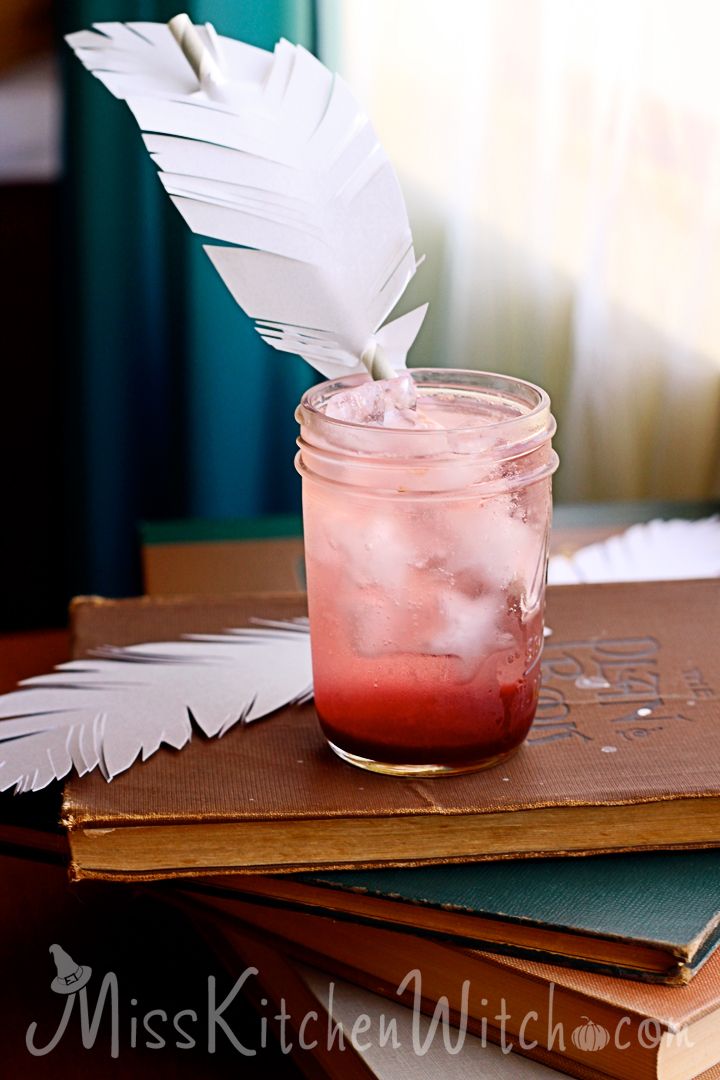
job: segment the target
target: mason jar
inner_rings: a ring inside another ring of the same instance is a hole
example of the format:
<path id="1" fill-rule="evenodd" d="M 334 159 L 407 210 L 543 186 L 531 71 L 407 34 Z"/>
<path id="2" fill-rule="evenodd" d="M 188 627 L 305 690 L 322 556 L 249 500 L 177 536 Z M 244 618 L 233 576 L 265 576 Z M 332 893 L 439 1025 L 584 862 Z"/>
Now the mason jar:
<path id="1" fill-rule="evenodd" d="M 296 412 L 301 431 L 296 465 L 302 476 L 305 549 L 315 702 L 322 730 L 335 753 L 352 764 L 383 773 L 405 775 L 455 774 L 501 763 L 522 745 L 534 717 L 539 692 L 548 537 L 551 519 L 551 477 L 558 459 L 550 444 L 555 428 L 547 393 L 524 380 L 467 370 L 413 369 L 419 424 L 411 427 L 382 427 L 333 418 L 324 413 L 331 397 L 368 381 L 364 374 L 324 383 L 307 390 Z"/>

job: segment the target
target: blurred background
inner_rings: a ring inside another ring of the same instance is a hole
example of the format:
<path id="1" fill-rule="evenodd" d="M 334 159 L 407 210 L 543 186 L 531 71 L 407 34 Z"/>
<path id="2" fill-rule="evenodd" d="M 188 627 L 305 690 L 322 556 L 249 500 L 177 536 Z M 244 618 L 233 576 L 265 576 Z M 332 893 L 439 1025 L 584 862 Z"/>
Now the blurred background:
<path id="1" fill-rule="evenodd" d="M 402 303 L 405 309 L 429 298 L 431 311 L 410 363 L 498 370 L 531 379 L 550 391 L 559 425 L 556 500 L 562 503 L 708 502 L 720 497 L 720 64 L 720 7 L 715 0 L 278 0 L 175 0 L 4 0 L 0 9 L 0 233 L 5 261 L 2 294 L 5 333 L 2 450 L 5 525 L 1 539 L 0 630 L 63 623 L 67 600 L 74 592 L 130 595 L 142 591 L 141 543 L 163 535 L 142 523 L 170 521 L 216 540 L 233 533 L 230 522 L 299 512 L 299 481 L 293 469 L 295 401 L 317 377 L 301 359 L 275 353 L 261 342 L 162 190 L 130 113 L 72 58 L 61 35 L 103 20 L 166 20 L 181 9 L 224 32 L 270 50 L 281 35 L 303 44 L 346 78 L 370 114 L 403 184 L 418 251 L 428 256 Z M 282 533 L 294 518 L 273 518 Z"/>

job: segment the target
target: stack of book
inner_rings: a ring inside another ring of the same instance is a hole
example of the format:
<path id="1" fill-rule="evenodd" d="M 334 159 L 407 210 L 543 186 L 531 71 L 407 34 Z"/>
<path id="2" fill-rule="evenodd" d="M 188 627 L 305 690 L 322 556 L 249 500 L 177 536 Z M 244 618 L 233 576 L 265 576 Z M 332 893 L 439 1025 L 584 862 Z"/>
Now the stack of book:
<path id="1" fill-rule="evenodd" d="M 214 741 L 196 739 L 180 753 L 165 749 L 111 783 L 93 774 L 67 784 L 63 803 L 74 877 L 141 882 L 192 915 L 308 1075 L 410 1077 L 482 1075 L 496 1077 L 551 1076 L 553 1068 L 578 1077 L 682 1080 L 720 1078 L 720 850 L 720 708 L 717 642 L 720 638 L 720 581 L 565 587 L 549 590 L 543 688 L 539 713 L 527 743 L 513 759 L 488 771 L 454 778 L 406 780 L 365 773 L 339 762 L 326 747 L 310 705 L 296 707 Z M 303 612 L 302 596 L 259 596 L 220 600 L 79 602 L 73 611 L 76 656 L 100 644 L 120 645 L 240 625 L 252 616 L 291 617 Z"/>

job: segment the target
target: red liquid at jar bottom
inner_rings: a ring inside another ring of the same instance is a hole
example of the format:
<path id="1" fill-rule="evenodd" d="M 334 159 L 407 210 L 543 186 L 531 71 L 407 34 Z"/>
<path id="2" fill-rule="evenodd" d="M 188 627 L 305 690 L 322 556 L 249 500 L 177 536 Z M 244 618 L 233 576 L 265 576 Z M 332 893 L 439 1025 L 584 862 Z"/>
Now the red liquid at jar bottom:
<path id="1" fill-rule="evenodd" d="M 404 655 L 367 659 L 347 655 L 331 674 L 322 662 L 315 669 L 315 704 L 324 734 L 334 746 L 352 756 L 390 765 L 435 765 L 458 770 L 496 761 L 517 748 L 526 736 L 536 712 L 541 668 L 537 662 L 527 674 L 501 657 L 490 658 L 471 680 L 460 679 L 456 657 Z"/>

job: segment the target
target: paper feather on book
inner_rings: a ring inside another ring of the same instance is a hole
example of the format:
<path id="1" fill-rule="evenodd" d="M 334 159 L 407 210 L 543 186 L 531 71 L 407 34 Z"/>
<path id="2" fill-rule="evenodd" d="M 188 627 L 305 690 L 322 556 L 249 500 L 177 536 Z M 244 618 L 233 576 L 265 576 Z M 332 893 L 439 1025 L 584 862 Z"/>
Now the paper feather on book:
<path id="1" fill-rule="evenodd" d="M 570 556 L 556 555 L 549 560 L 548 583 L 560 585 L 617 581 L 668 580 L 720 577 L 720 514 L 700 520 L 658 519 L 634 525 L 620 534 L 582 548 Z"/>
<path id="2" fill-rule="evenodd" d="M 25 680 L 16 691 L 0 696 L 0 791 L 14 786 L 16 792 L 39 790 L 68 774 L 74 766 L 80 775 L 99 767 L 108 781 L 131 766 L 140 755 L 144 761 L 164 744 L 179 749 L 190 740 L 194 726 L 208 737 L 223 736 L 234 724 L 255 721 L 282 707 L 307 701 L 313 693 L 309 635 L 306 619 L 289 622 L 265 622 L 256 628 L 231 630 L 219 635 L 194 635 L 184 640 L 100 649 L 90 658 L 60 665 L 54 673 Z"/>
<path id="3" fill-rule="evenodd" d="M 271 53 L 216 34 L 211 26 L 193 27 L 186 16 L 177 16 L 169 26 L 156 23 L 96 23 L 94 30 L 70 34 L 66 39 L 85 66 L 117 97 L 126 101 L 144 134 L 145 145 L 159 169 L 161 181 L 192 231 L 233 245 L 204 247 L 236 301 L 256 322 L 259 333 L 273 348 L 299 354 L 329 379 L 365 369 L 385 378 L 402 365 L 423 321 L 427 304 L 382 326 L 418 267 L 406 210 L 398 180 L 372 126 L 345 83 L 300 46 L 281 40 Z M 385 367 L 373 372 L 375 354 Z"/>

